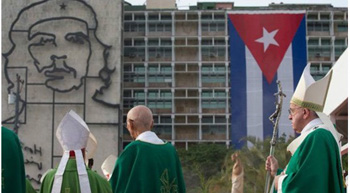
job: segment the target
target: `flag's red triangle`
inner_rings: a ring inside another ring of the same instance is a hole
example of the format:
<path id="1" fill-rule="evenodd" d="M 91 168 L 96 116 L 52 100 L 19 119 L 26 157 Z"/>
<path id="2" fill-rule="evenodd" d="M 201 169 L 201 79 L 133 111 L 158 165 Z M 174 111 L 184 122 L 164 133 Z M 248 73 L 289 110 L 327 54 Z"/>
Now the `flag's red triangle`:
<path id="1" fill-rule="evenodd" d="M 240 14 L 230 14 L 228 15 L 233 25 L 237 31 L 239 35 L 252 54 L 261 69 L 264 76 L 269 83 L 271 83 L 286 52 L 291 43 L 298 28 L 305 14 L 294 14 L 288 13 L 284 14 L 280 13 L 256 14 Z M 267 32 L 271 33 L 278 29 L 273 38 L 279 45 L 271 44 L 270 43 L 265 52 L 264 50 L 264 44 L 255 40 L 257 40 L 263 37 L 263 31 L 264 27 Z"/>

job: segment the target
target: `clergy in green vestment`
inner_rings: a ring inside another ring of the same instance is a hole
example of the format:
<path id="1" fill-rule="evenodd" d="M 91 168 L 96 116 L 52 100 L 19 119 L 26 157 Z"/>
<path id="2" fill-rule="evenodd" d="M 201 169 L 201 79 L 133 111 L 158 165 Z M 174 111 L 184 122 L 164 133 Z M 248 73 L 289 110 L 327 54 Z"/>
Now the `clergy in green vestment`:
<path id="1" fill-rule="evenodd" d="M 62 186 L 61 191 L 63 193 L 67 192 L 72 193 L 81 193 L 80 189 L 79 182 L 77 167 L 75 159 L 69 159 L 66 166 L 65 172 L 63 176 Z M 111 188 L 108 182 L 105 178 L 102 177 L 94 171 L 87 167 L 87 171 L 88 177 L 90 184 L 91 192 L 96 193 L 109 193 L 111 192 Z M 45 175 L 45 176 L 42 183 L 40 192 L 43 193 L 47 193 L 51 192 L 53 183 L 57 169 L 53 169 Z"/>
<path id="2" fill-rule="evenodd" d="M 42 193 L 111 193 L 111 188 L 107 180 L 98 175 L 97 173 L 87 168 L 84 162 L 85 150 L 90 133 L 88 127 L 82 118 L 72 110 L 66 114 L 58 126 L 56 136 L 64 150 L 64 153 L 57 168 L 50 171 L 44 176 L 40 191 Z"/>
<path id="3" fill-rule="evenodd" d="M 1 156 L 1 165 L 2 169 L 1 173 L 2 183 L 1 181 L 2 187 L 2 193 L 25 193 L 26 190 L 25 173 L 23 155 L 20 143 L 18 138 L 16 134 L 12 131 L 4 127 L 1 127 Z"/>
<path id="4" fill-rule="evenodd" d="M 110 179 L 110 183 L 112 187 L 113 193 L 182 193 L 186 192 L 181 165 L 176 150 L 171 144 L 160 139 L 158 137 L 155 133 L 150 131 L 153 126 L 153 119 L 151 110 L 145 106 L 140 105 L 133 108 L 128 112 L 127 119 L 127 128 L 131 136 L 135 141 L 130 143 L 124 150 L 118 158 L 116 162 L 114 170 Z"/>
<path id="5" fill-rule="evenodd" d="M 274 192 L 283 193 L 345 193 L 342 172 L 341 160 L 339 148 L 340 146 L 340 140 L 339 133 L 335 130 L 333 126 L 326 125 L 319 117 L 322 111 L 332 74 L 332 70 L 322 79 L 316 82 L 314 80 L 310 74 L 310 64 L 305 67 L 304 72 L 292 97 L 289 108 L 289 119 L 291 120 L 292 126 L 295 132 L 300 134 L 296 139 L 292 141 L 286 149 L 293 155 L 284 170 L 278 170 L 278 162 L 273 156 L 269 156 L 266 161 L 266 169 L 270 172 L 271 176 L 275 177 L 273 184 Z"/>

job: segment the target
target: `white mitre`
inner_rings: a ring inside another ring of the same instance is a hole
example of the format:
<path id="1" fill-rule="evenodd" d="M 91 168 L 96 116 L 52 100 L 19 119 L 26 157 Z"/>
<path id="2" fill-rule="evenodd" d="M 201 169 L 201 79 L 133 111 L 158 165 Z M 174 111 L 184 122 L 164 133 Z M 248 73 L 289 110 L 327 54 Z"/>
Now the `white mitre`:
<path id="1" fill-rule="evenodd" d="M 109 155 L 105 160 L 101 166 L 101 169 L 104 175 L 107 179 L 108 180 L 109 180 L 111 176 L 114 169 L 115 163 L 117 159 L 118 158 L 114 155 Z"/>
<path id="2" fill-rule="evenodd" d="M 325 101 L 327 94 L 332 74 L 332 70 L 329 71 L 326 75 L 326 76 L 316 82 L 310 73 L 310 64 L 311 66 L 310 62 L 305 68 L 297 86 L 290 102 L 301 107 L 310 109 L 311 110 L 318 112 L 322 112 L 324 107 Z"/>
<path id="3" fill-rule="evenodd" d="M 60 193 L 61 189 L 63 176 L 69 157 L 69 152 L 74 150 L 79 179 L 80 187 L 81 192 L 87 193 L 91 193 L 90 185 L 82 152 L 82 149 L 86 148 L 90 132 L 87 125 L 81 117 L 72 110 L 66 114 L 60 123 L 57 129 L 56 136 L 59 142 L 64 150 L 64 153 L 61 160 L 56 172 L 52 190 L 52 193 Z"/>
<path id="4" fill-rule="evenodd" d="M 95 137 L 91 132 L 89 135 L 89 136 L 86 149 L 85 148 L 86 157 L 86 161 L 88 161 L 88 160 L 93 158 L 95 154 L 97 147 L 97 141 Z"/>
<path id="5" fill-rule="evenodd" d="M 323 112 L 324 107 L 330 83 L 332 78 L 333 68 L 321 79 L 316 82 L 310 73 L 310 62 L 305 68 L 290 102 L 301 107 L 309 109 L 315 111 L 323 123 L 322 127 L 330 131 L 335 139 L 339 147 L 341 147 L 340 139 L 342 135 L 338 132 L 336 130 L 334 126 L 330 120 Z M 287 151 L 293 152 L 299 146 L 292 143 L 287 147 Z"/>

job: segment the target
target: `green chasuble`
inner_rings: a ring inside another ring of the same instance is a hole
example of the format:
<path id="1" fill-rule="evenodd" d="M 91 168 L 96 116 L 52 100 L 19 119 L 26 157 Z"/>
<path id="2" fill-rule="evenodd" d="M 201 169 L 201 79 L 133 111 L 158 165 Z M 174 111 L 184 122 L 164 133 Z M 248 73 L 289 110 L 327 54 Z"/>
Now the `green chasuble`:
<path id="1" fill-rule="evenodd" d="M 33 188 L 29 180 L 26 178 L 26 193 L 37 193 L 35 189 Z"/>
<path id="2" fill-rule="evenodd" d="M 134 141 L 128 145 L 116 161 L 116 164 L 110 180 L 110 183 L 112 187 L 113 193 L 186 193 L 181 165 L 176 150 L 170 143 L 160 144 L 155 144 L 139 141 Z"/>
<path id="3" fill-rule="evenodd" d="M 80 190 L 78 173 L 76 165 L 76 160 L 74 159 L 69 159 L 66 166 L 63 176 L 62 184 L 61 193 L 80 193 Z M 91 193 L 112 193 L 111 188 L 109 184 L 105 178 L 103 178 L 95 172 L 90 170 L 91 169 L 87 168 L 88 177 L 90 183 Z M 48 172 L 44 178 L 42 183 L 41 186 L 40 193 L 50 193 L 52 188 L 57 168 Z"/>
<path id="4" fill-rule="evenodd" d="M 25 193 L 26 190 L 25 173 L 23 155 L 20 143 L 18 138 L 16 134 L 12 131 L 4 127 L 1 128 L 2 135 L 1 138 L 1 155 L 2 153 L 1 161 L 1 165 L 2 169 L 1 173 L 2 183 L 2 193 Z"/>
<path id="5" fill-rule="evenodd" d="M 294 153 L 290 160 L 285 173 L 287 174 L 282 183 L 282 192 L 285 193 L 344 193 L 345 192 L 342 175 L 340 155 L 338 146 L 332 134 L 327 129 L 318 128 L 307 136 Z"/>

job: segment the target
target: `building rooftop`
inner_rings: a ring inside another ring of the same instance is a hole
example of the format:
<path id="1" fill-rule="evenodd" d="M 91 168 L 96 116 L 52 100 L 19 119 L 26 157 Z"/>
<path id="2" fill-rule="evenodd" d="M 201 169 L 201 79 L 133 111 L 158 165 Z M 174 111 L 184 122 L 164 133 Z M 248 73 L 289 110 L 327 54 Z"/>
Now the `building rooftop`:
<path id="1" fill-rule="evenodd" d="M 234 2 L 226 2 L 222 1 L 224 2 L 198 2 L 197 5 L 191 6 L 189 6 L 189 9 L 184 9 L 187 10 L 274 10 L 278 9 L 289 10 L 326 10 L 324 11 L 338 9 L 342 11 L 349 9 L 346 7 L 335 7 L 334 8 L 332 4 L 284 4 L 283 2 L 279 3 L 271 3 L 267 6 L 258 6 L 260 7 L 252 6 L 234 6 Z M 132 5 L 129 3 L 125 1 L 124 6 L 124 10 L 127 11 L 135 11 L 150 10 L 154 10 L 152 9 L 148 9 L 147 10 L 146 5 Z M 178 8 L 174 9 L 173 8 L 165 9 L 166 10 L 179 10 Z"/>

